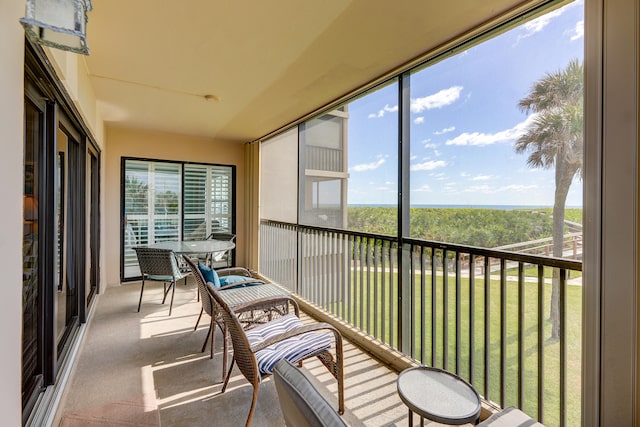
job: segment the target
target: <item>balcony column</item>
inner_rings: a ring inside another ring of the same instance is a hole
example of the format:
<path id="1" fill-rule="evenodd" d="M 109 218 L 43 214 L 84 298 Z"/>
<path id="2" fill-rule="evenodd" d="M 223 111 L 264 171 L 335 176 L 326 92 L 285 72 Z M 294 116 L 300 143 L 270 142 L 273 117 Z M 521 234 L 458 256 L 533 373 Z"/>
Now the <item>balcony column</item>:
<path id="1" fill-rule="evenodd" d="M 410 250 L 403 243 L 403 238 L 410 236 L 410 126 L 411 122 L 410 113 L 410 73 L 406 72 L 399 77 L 399 107 L 399 118 L 398 165 L 398 260 L 399 308 L 398 318 L 399 324 L 399 349 L 406 354 L 412 354 L 411 341 L 412 326 L 411 321 L 411 292 L 410 285 L 411 273 L 409 269 L 411 258 Z"/>
<path id="2" fill-rule="evenodd" d="M 639 378 L 639 332 L 638 255 L 639 251 L 638 188 L 639 89 L 640 69 L 638 48 L 640 41 L 639 5 L 637 0 L 585 0 L 585 115 L 584 204 L 585 242 L 584 246 L 583 375 L 583 426 L 611 425 L 638 425 L 640 403 Z"/>

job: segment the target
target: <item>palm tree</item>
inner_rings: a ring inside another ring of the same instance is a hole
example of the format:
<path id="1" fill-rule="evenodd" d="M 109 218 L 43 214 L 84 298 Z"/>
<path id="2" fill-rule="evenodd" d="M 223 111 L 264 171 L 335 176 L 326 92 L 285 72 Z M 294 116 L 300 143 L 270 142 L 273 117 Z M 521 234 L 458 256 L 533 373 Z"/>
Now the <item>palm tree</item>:
<path id="1" fill-rule="evenodd" d="M 566 198 L 571 184 L 576 174 L 582 179 L 583 149 L 583 65 L 575 58 L 563 69 L 546 75 L 535 83 L 527 96 L 519 101 L 519 108 L 526 113 L 533 113 L 535 116 L 523 135 L 518 138 L 514 145 L 516 153 L 529 152 L 528 165 L 535 168 L 550 168 L 555 165 L 555 194 L 553 210 L 553 257 L 563 257 L 564 218 Z M 552 339 L 558 339 L 560 328 L 559 301 L 559 274 L 557 268 L 553 274 L 550 316 L 552 324 Z"/>

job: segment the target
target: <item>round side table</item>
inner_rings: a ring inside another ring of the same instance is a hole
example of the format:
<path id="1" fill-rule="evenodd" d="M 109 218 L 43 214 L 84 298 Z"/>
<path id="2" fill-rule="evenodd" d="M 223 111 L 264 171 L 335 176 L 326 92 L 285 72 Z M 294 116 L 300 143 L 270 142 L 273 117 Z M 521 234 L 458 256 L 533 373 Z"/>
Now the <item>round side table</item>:
<path id="1" fill-rule="evenodd" d="M 424 418 L 437 422 L 446 424 L 457 425 L 468 423 L 473 423 L 478 419 L 481 408 L 481 404 L 479 396 L 475 389 L 467 382 L 455 374 L 437 368 L 422 366 L 407 369 L 401 372 L 397 379 L 397 387 L 400 398 L 409 409 L 409 427 L 413 421 L 413 411 L 422 417 L 420 425 L 424 427 Z"/>

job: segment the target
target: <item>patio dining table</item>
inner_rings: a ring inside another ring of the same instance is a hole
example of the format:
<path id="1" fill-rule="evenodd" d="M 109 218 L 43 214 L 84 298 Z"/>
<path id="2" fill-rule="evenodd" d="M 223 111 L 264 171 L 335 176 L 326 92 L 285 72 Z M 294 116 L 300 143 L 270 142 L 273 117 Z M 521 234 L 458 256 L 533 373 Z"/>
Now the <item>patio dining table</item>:
<path id="1" fill-rule="evenodd" d="M 145 246 L 152 248 L 165 249 L 172 250 L 174 253 L 184 255 L 197 254 L 212 253 L 233 250 L 235 247 L 235 243 L 227 240 L 222 240 L 208 239 L 210 240 L 178 241 L 165 241 L 147 245 Z"/>
<path id="2" fill-rule="evenodd" d="M 206 240 L 201 240 L 164 241 L 152 244 L 145 245 L 146 247 L 160 249 L 170 250 L 184 258 L 186 256 L 191 258 L 195 255 L 200 254 L 213 254 L 213 253 L 229 251 L 235 249 L 235 244 L 233 241 L 225 240 L 208 239 Z M 190 275 L 189 270 L 184 261 L 180 260 L 178 267 L 183 274 Z M 197 296 L 199 302 L 200 299 L 200 293 L 198 289 Z M 186 276 L 185 278 L 185 286 L 186 284 Z"/>

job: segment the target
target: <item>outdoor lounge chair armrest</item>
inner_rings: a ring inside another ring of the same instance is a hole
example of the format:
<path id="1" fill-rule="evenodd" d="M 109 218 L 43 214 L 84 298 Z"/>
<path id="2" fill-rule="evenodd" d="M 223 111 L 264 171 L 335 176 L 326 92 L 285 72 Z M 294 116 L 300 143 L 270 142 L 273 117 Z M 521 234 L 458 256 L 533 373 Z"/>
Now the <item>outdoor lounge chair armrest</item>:
<path id="1" fill-rule="evenodd" d="M 245 280 L 237 282 L 227 284 L 220 286 L 219 290 L 224 290 L 233 288 L 239 286 L 249 284 L 264 284 L 265 282 L 259 279 L 247 279 L 249 280 Z"/>
<path id="2" fill-rule="evenodd" d="M 251 348 L 254 353 L 281 341 L 303 334 L 324 330 L 328 330 L 334 334 L 336 346 L 341 354 L 342 350 L 342 337 L 339 331 L 331 325 L 327 323 L 316 323 L 314 324 L 304 325 L 281 334 L 272 337 L 251 347 Z"/>
<path id="3" fill-rule="evenodd" d="M 227 267 L 216 269 L 216 272 L 219 276 L 238 275 L 249 277 L 253 277 L 250 271 L 247 269 L 243 267 L 233 266 L 235 267 Z"/>
<path id="4" fill-rule="evenodd" d="M 233 306 L 233 311 L 237 313 L 260 309 L 269 308 L 287 303 L 293 305 L 295 315 L 299 318 L 299 307 L 297 302 L 293 298 L 289 296 L 283 295 L 284 296 L 268 297 L 258 299 L 242 304 Z"/>

